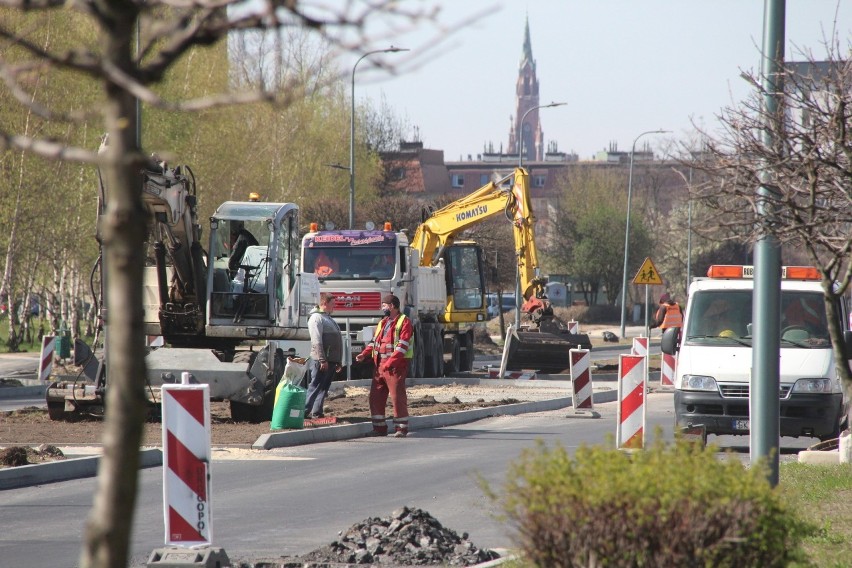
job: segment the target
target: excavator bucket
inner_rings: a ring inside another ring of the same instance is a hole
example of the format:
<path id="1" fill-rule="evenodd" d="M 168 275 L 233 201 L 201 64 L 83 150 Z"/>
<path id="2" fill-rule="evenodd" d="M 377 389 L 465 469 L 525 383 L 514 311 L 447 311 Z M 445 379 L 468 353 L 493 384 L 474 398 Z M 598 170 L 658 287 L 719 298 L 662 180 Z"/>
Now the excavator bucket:
<path id="1" fill-rule="evenodd" d="M 534 369 L 540 372 L 553 374 L 568 372 L 570 365 L 570 348 L 591 349 L 591 343 L 587 334 L 575 334 L 560 330 L 556 331 L 522 330 L 517 331 L 513 330 L 506 338 L 508 355 L 506 370 L 519 370 Z"/>

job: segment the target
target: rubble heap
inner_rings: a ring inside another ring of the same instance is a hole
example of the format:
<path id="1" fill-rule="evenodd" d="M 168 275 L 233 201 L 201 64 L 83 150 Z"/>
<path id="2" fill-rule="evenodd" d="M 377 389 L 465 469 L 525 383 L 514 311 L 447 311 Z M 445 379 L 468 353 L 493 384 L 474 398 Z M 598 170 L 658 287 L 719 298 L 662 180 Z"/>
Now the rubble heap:
<path id="1" fill-rule="evenodd" d="M 495 551 L 479 549 L 468 540 L 468 534 L 464 533 L 460 536 L 454 531 L 444 527 L 428 513 L 420 509 L 403 507 L 385 518 L 372 517 L 354 525 L 339 534 L 340 538 L 329 544 L 297 558 L 292 558 L 282 563 L 276 563 L 276 568 L 333 567 L 373 565 L 385 568 L 407 566 L 470 566 L 498 558 Z"/>

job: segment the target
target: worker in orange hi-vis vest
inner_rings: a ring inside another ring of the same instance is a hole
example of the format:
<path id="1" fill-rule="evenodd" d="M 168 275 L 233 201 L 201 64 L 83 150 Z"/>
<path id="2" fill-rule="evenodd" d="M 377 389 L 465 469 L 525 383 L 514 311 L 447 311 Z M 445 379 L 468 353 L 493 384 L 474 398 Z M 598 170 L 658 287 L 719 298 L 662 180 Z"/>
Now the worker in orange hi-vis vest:
<path id="1" fill-rule="evenodd" d="M 654 321 L 650 325 L 651 329 L 659 327 L 664 333 L 666 329 L 674 327 L 683 328 L 683 316 L 681 308 L 672 298 L 669 293 L 665 293 L 660 296 L 659 303 L 659 307 L 655 315 Z"/>
<path id="2" fill-rule="evenodd" d="M 314 271 L 317 276 L 322 277 L 327 277 L 334 273 L 339 271 L 339 266 L 337 260 L 328 256 L 325 252 L 321 250 L 315 261 L 315 267 Z"/>
<path id="3" fill-rule="evenodd" d="M 369 397 L 370 410 L 373 429 L 371 436 L 386 436 L 388 432 L 385 411 L 388 396 L 391 397 L 394 414 L 395 437 L 407 437 L 409 419 L 405 381 L 414 349 L 413 327 L 410 318 L 400 312 L 400 300 L 390 293 L 382 297 L 382 309 L 385 316 L 377 326 L 373 339 L 355 359 L 360 362 L 372 355 L 375 366 Z"/>

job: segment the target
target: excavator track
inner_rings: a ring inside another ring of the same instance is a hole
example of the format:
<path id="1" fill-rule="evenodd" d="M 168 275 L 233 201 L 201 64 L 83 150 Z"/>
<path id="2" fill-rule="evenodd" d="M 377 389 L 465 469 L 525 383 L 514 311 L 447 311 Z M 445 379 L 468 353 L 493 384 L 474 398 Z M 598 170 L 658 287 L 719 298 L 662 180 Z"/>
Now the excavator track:
<path id="1" fill-rule="evenodd" d="M 587 334 L 553 333 L 538 331 L 518 331 L 507 336 L 509 352 L 506 369 L 511 370 L 522 370 L 533 369 L 543 373 L 557 374 L 569 372 L 570 362 L 570 349 L 591 349 L 591 343 Z"/>

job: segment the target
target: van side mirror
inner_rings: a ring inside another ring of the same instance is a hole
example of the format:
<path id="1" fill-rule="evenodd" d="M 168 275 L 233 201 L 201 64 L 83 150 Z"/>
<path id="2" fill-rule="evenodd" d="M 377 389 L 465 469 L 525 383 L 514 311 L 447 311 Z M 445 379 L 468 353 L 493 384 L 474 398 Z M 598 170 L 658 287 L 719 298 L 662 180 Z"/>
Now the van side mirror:
<path id="1" fill-rule="evenodd" d="M 843 343 L 845 356 L 847 360 L 852 358 L 852 331 L 846 329 L 843 333 Z"/>
<path id="2" fill-rule="evenodd" d="M 663 333 L 661 341 L 661 351 L 666 354 L 671 355 L 675 355 L 679 349 L 680 328 L 668 328 Z"/>

